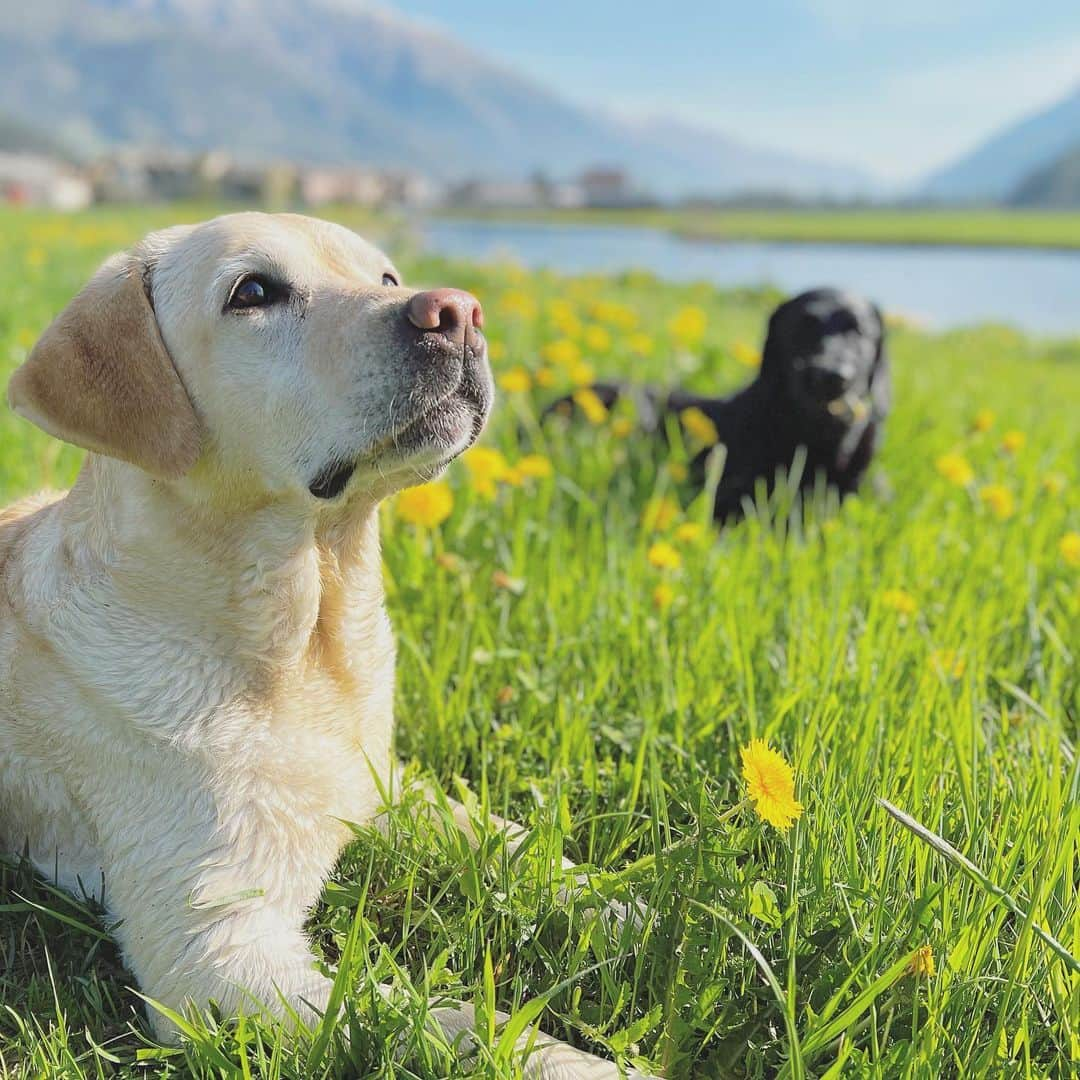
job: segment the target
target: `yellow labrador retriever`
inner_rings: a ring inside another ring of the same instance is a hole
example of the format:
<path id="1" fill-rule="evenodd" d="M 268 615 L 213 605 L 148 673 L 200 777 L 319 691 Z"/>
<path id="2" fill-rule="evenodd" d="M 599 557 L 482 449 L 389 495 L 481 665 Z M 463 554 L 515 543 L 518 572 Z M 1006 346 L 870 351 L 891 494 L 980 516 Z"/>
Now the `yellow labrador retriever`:
<path id="1" fill-rule="evenodd" d="M 299 216 L 240 214 L 151 234 L 131 251 L 110 259 L 49 327 L 9 385 L 10 406 L 49 433 L 91 451 L 72 491 L 25 500 L 0 513 L 0 849 L 29 851 L 36 868 L 71 891 L 97 896 L 118 923 L 116 935 L 144 994 L 176 1009 L 216 1001 L 228 1011 L 258 1001 L 270 1013 L 293 1007 L 309 1017 L 326 1006 L 330 984 L 314 967 L 302 924 L 351 832 L 342 822 L 369 822 L 380 807 L 378 776 L 390 784 L 394 641 L 383 603 L 376 507 L 387 494 L 436 475 L 480 433 L 493 399 L 479 303 L 465 292 L 408 290 L 385 255 L 344 228 Z M 617 1076 L 615 1066 L 544 1037 L 525 1067 L 534 1076 Z M 433 1013 L 451 1037 L 472 1027 L 469 1007 L 443 1007 Z M 161 1037 L 173 1032 L 156 1013 L 151 1019 Z"/>

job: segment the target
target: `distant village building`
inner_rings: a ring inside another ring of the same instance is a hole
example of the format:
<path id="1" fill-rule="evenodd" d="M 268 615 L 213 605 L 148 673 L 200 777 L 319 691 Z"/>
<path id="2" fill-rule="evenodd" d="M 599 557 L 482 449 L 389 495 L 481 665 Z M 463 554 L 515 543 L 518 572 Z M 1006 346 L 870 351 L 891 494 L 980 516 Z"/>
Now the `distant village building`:
<path id="1" fill-rule="evenodd" d="M 370 208 L 385 206 L 428 208 L 442 201 L 444 189 L 425 175 L 409 170 L 380 170 L 358 165 L 322 166 L 299 166 L 290 162 L 241 162 L 222 150 L 195 153 L 171 149 L 121 147 L 106 154 L 82 171 L 44 155 L 0 152 L 0 201 L 48 206 L 61 209 L 79 209 L 93 202 L 141 203 L 187 201 L 236 203 L 262 207 L 349 205 Z"/>
<path id="2" fill-rule="evenodd" d="M 442 192 L 438 185 L 422 174 L 405 170 L 378 170 L 361 166 L 309 166 L 299 171 L 297 198 L 303 205 L 314 207 L 332 204 L 341 204 L 373 208 L 383 206 L 429 207 L 441 200 Z"/>
<path id="3" fill-rule="evenodd" d="M 90 171 L 95 197 L 102 202 L 228 201 L 262 205 L 283 205 L 295 202 L 297 195 L 297 169 L 290 163 L 243 163 L 235 161 L 224 151 L 214 151 L 199 153 L 125 148 L 113 152 L 95 162 Z"/>
<path id="4" fill-rule="evenodd" d="M 141 154 L 134 151 L 118 151 L 100 158 L 93 163 L 88 174 L 93 188 L 95 201 L 102 202 L 125 202 L 146 201 L 150 196 L 147 174 Z"/>
<path id="5" fill-rule="evenodd" d="M 449 201 L 455 206 L 478 208 L 507 209 L 530 208 L 538 205 L 537 193 L 534 183 L 526 181 L 501 181 L 476 179 L 465 182 L 451 189 Z"/>
<path id="6" fill-rule="evenodd" d="M 223 156 L 214 153 L 198 155 L 172 150 L 122 148 L 106 155 L 94 163 L 91 173 L 96 199 L 103 202 L 138 202 L 192 200 L 212 197 L 224 166 Z"/>
<path id="7" fill-rule="evenodd" d="M 372 170 L 358 167 L 323 167 L 313 166 L 300 170 L 298 184 L 298 198 L 304 205 L 315 207 L 334 203 L 373 207 L 383 202 L 387 194 L 387 185 L 384 177 Z"/>
<path id="8" fill-rule="evenodd" d="M 192 155 L 180 152 L 158 152 L 147 154 L 144 163 L 149 197 L 166 202 L 212 198 L 220 178 L 222 163 L 218 154 Z"/>
<path id="9" fill-rule="evenodd" d="M 42 155 L 0 152 L 0 201 L 11 204 L 41 206 L 63 211 L 73 211 L 83 209 L 93 201 L 93 187 L 77 170 L 63 162 Z"/>
<path id="10" fill-rule="evenodd" d="M 447 201 L 452 205 L 464 208 L 495 209 L 575 208 L 584 205 L 584 193 L 579 185 L 554 182 L 539 174 L 526 181 L 507 181 L 475 179 L 459 184 L 448 193 Z"/>
<path id="11" fill-rule="evenodd" d="M 553 183 L 548 185 L 542 193 L 544 206 L 556 209 L 578 209 L 586 206 L 586 193 L 580 184 L 570 183 Z"/>
<path id="12" fill-rule="evenodd" d="M 421 173 L 409 170 L 390 170 L 381 174 L 386 187 L 386 203 L 393 206 L 421 209 L 429 208 L 445 201 L 445 188 L 431 178 Z"/>
<path id="13" fill-rule="evenodd" d="M 516 181 L 479 178 L 458 185 L 449 192 L 448 203 L 463 208 L 490 209 L 533 209 L 620 208 L 652 205 L 654 200 L 634 184 L 626 172 L 619 169 L 598 167 L 587 170 L 573 182 L 557 182 L 539 172 L 528 180 Z"/>
<path id="14" fill-rule="evenodd" d="M 635 187 L 627 173 L 623 169 L 598 167 L 584 171 L 578 179 L 578 183 L 584 194 L 584 204 L 591 208 L 622 208 L 647 205 L 654 200 Z"/>

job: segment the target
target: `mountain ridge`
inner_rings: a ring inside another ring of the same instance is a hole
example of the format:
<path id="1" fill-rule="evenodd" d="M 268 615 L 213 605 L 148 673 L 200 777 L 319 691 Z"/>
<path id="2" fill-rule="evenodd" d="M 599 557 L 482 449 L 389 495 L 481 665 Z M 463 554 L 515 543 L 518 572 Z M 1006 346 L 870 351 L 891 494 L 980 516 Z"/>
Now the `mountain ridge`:
<path id="1" fill-rule="evenodd" d="M 721 195 L 751 188 L 837 196 L 866 193 L 874 182 L 849 166 L 807 160 L 673 121 L 633 123 L 560 97 L 557 92 L 472 49 L 434 25 L 361 0 L 317 0 L 302 7 L 287 0 L 38 0 L 0 24 L 0 98 L 11 115 L 61 135 L 85 154 L 124 143 L 154 143 L 195 150 L 224 147 L 242 156 L 415 168 L 448 183 L 476 176 L 516 180 L 540 169 L 560 179 L 597 164 L 624 168 L 639 183 L 663 196 L 707 192 Z"/>
<path id="2" fill-rule="evenodd" d="M 1009 205 L 1026 208 L 1039 208 L 1061 210 L 1080 210 L 1080 138 L 1068 151 L 1049 164 L 1034 171 L 1022 181 L 1008 199 Z"/>
<path id="3" fill-rule="evenodd" d="M 945 167 L 934 172 L 922 184 L 918 192 L 922 197 L 949 202 L 999 202 L 1007 200 L 1025 179 L 1038 170 L 1049 166 L 1080 141 L 1080 81 L 1074 89 L 1048 106 L 1030 113 L 1011 123 Z"/>

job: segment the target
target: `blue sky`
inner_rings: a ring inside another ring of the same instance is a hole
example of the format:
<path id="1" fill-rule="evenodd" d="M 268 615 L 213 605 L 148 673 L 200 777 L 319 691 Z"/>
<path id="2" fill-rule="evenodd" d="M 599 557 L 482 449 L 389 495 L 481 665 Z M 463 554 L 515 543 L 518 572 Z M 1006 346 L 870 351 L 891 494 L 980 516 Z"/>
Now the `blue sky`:
<path id="1" fill-rule="evenodd" d="M 730 4 L 715 0 L 668 0 L 664 3 L 609 0 L 389 0 L 401 12 L 428 18 L 512 67 L 560 89 L 565 96 L 631 114 L 675 114 L 751 141 L 859 165 L 886 181 L 903 184 L 952 159 L 1007 122 L 1062 97 L 1080 82 L 1080 0 L 753 0 Z"/>

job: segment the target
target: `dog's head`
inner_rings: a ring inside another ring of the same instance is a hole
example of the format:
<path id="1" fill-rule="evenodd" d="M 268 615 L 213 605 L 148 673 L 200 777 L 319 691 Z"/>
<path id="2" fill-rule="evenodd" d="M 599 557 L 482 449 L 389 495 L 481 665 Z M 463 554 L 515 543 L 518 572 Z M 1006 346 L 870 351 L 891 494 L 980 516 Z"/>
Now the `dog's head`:
<path id="1" fill-rule="evenodd" d="M 837 438 L 852 427 L 862 426 L 874 416 L 881 418 L 888 410 L 888 376 L 883 319 L 875 306 L 861 297 L 835 289 L 821 288 L 804 293 L 781 304 L 770 318 L 760 377 L 788 401 L 806 433 L 819 433 L 824 441 Z"/>
<path id="2" fill-rule="evenodd" d="M 138 466 L 161 479 L 190 475 L 201 483 L 246 487 L 309 501 L 313 508 L 364 490 L 375 498 L 435 475 L 477 438 L 490 410 L 492 391 L 479 304 L 471 295 L 453 290 L 418 291 L 405 288 L 387 256 L 343 227 L 299 216 L 245 213 L 152 234 L 129 252 L 111 258 L 45 332 L 8 387 L 13 409 L 60 439 Z"/>

